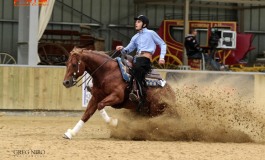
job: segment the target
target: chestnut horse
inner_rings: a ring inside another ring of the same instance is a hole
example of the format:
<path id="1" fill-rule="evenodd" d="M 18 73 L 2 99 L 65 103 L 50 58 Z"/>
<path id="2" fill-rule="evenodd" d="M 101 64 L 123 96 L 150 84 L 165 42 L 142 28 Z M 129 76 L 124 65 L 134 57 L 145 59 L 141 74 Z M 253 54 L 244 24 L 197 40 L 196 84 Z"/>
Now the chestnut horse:
<path id="1" fill-rule="evenodd" d="M 71 52 L 68 60 L 67 65 L 66 73 L 64 78 L 63 85 L 67 88 L 74 86 L 78 77 L 82 76 L 85 71 L 89 73 L 92 78 L 93 86 L 91 90 L 92 97 L 80 121 L 76 125 L 73 129 L 68 129 L 68 131 L 64 134 L 64 138 L 71 139 L 81 128 L 89 119 L 93 114 L 97 109 L 106 122 L 112 125 L 117 125 L 117 119 L 110 118 L 104 109 L 105 106 L 110 106 L 114 108 L 124 108 L 136 111 L 137 106 L 138 104 L 129 100 L 128 96 L 129 92 L 127 88 L 128 84 L 123 80 L 120 69 L 116 60 L 112 58 L 103 52 L 89 50 L 78 48 L 74 48 Z M 140 113 L 149 116 L 155 116 L 163 113 L 168 106 L 168 101 L 172 101 L 173 97 L 175 97 L 172 90 L 169 85 L 166 84 L 164 87 L 149 87 L 146 92 L 147 93 L 145 105 L 141 108 Z"/>

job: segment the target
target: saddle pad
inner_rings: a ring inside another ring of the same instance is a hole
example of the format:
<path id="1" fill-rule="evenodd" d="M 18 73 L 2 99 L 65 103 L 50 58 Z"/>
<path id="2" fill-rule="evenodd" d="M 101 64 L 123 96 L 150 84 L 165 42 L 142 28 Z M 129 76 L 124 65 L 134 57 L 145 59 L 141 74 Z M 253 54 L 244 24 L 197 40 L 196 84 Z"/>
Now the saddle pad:
<path id="1" fill-rule="evenodd" d="M 124 65 L 123 64 L 120 57 L 116 57 L 116 59 L 118 63 L 122 76 L 125 81 L 128 82 L 130 81 L 131 75 L 129 75 L 126 71 L 126 66 Z"/>
<path id="2" fill-rule="evenodd" d="M 118 64 L 123 78 L 126 82 L 130 82 L 131 76 L 131 75 L 126 72 L 126 67 L 122 62 L 121 58 L 119 57 L 114 58 L 116 59 Z M 158 87 L 158 86 L 162 87 L 165 85 L 161 84 L 161 80 L 163 79 L 153 79 L 149 78 L 145 80 L 147 81 L 146 82 L 147 86 L 152 87 Z"/>

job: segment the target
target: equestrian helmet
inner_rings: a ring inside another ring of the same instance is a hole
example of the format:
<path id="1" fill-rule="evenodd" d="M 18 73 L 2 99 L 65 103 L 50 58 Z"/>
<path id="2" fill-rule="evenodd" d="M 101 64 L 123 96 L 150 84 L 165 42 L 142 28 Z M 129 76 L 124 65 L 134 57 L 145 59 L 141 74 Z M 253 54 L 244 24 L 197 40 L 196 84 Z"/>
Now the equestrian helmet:
<path id="1" fill-rule="evenodd" d="M 143 26 L 145 23 L 145 27 L 143 27 L 143 28 L 147 27 L 149 23 L 149 19 L 145 16 L 143 15 L 139 15 L 139 16 L 134 18 L 135 22 L 137 20 L 139 20 L 143 22 Z"/>

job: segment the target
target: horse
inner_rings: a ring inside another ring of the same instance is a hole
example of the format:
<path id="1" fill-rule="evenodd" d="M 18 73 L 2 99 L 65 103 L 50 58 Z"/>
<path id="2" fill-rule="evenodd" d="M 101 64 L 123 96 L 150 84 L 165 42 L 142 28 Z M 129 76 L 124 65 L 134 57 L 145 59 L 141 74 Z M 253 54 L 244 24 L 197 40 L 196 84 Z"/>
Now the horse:
<path id="1" fill-rule="evenodd" d="M 116 60 L 110 57 L 109 55 L 102 51 L 94 51 L 75 47 L 70 53 L 70 55 L 66 64 L 66 71 L 65 76 L 63 81 L 63 85 L 67 88 L 69 88 L 77 84 L 77 79 L 83 75 L 85 71 L 92 77 L 93 86 L 91 89 L 91 94 L 92 96 L 85 111 L 83 115 L 73 129 L 68 129 L 66 133 L 64 134 L 64 138 L 71 139 L 82 127 L 92 116 L 98 109 L 105 122 L 113 126 L 117 126 L 118 120 L 108 116 L 108 115 L 104 109 L 105 106 L 110 106 L 117 109 L 125 108 L 137 113 L 136 109 L 138 104 L 129 100 L 129 96 L 128 83 L 125 82 L 122 76 L 120 68 Z M 145 116 L 151 117 L 161 115 L 169 106 L 166 100 L 169 101 L 173 99 L 174 95 L 173 91 L 167 83 L 164 87 L 148 87 L 146 93 L 146 101 L 144 105 L 139 112 Z M 163 96 L 164 98 L 160 97 Z"/>

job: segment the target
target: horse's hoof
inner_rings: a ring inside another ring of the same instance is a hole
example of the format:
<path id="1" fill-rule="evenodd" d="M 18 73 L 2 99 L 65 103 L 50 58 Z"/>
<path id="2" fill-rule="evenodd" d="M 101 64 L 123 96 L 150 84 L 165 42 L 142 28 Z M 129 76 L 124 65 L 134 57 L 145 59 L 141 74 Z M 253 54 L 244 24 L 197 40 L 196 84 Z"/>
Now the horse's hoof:
<path id="1" fill-rule="evenodd" d="M 73 136 L 71 132 L 71 129 L 68 129 L 67 132 L 64 133 L 63 138 L 68 139 L 72 139 L 72 135 Z"/>
<path id="2" fill-rule="evenodd" d="M 118 119 L 114 118 L 111 118 L 110 123 L 109 121 L 109 125 L 114 126 L 112 127 L 116 127 L 118 124 Z"/>
<path id="3" fill-rule="evenodd" d="M 71 139 L 71 137 L 72 139 L 71 134 L 66 132 L 65 134 L 64 132 L 63 138 L 66 139 Z"/>

